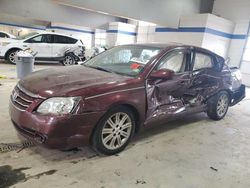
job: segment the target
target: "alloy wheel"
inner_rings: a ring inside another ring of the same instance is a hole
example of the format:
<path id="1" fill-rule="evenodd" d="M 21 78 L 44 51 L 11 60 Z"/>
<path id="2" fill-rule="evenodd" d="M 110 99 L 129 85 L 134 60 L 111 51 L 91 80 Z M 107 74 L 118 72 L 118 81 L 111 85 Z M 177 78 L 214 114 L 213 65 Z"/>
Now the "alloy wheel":
<path id="1" fill-rule="evenodd" d="M 119 148 L 123 146 L 129 138 L 132 132 L 132 121 L 130 117 L 125 113 L 121 112 L 118 112 L 109 117 L 104 126 L 102 130 L 102 140 L 103 144 L 107 149 L 114 150 Z"/>
<path id="2" fill-rule="evenodd" d="M 66 56 L 63 61 L 63 64 L 66 66 L 73 65 L 74 63 L 74 59 L 70 56 Z"/>
<path id="3" fill-rule="evenodd" d="M 14 64 L 15 64 L 15 56 L 17 52 L 18 51 L 14 51 L 10 53 L 9 56 L 9 61 Z"/>
<path id="4" fill-rule="evenodd" d="M 217 108 L 217 113 L 219 117 L 225 116 L 224 115 L 227 111 L 229 103 L 229 100 L 227 95 L 225 94 L 224 94 L 220 96 L 217 103 L 217 107 L 216 110 Z"/>

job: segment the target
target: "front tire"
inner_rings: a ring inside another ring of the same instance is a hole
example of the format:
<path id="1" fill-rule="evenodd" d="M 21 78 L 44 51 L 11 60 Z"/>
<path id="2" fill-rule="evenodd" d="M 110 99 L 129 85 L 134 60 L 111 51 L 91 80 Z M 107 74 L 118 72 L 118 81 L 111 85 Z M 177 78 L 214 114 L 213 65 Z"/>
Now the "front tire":
<path id="1" fill-rule="evenodd" d="M 135 129 L 135 120 L 133 115 L 130 109 L 126 107 L 120 106 L 119 106 L 107 112 L 97 125 L 97 126 L 92 137 L 92 144 L 95 150 L 103 154 L 108 155 L 112 155 L 120 152 L 125 149 L 126 145 L 127 146 L 131 139 L 134 133 Z"/>
<path id="2" fill-rule="evenodd" d="M 209 98 L 208 105 L 208 109 L 207 113 L 208 117 L 214 120 L 219 120 L 223 119 L 226 114 L 228 110 L 230 100 L 229 99 L 229 94 L 225 91 L 221 91 L 210 99 Z"/>
<path id="3" fill-rule="evenodd" d="M 15 57 L 16 53 L 20 50 L 14 49 L 12 50 L 10 50 L 7 55 L 7 62 L 11 64 L 16 64 L 15 61 Z"/>

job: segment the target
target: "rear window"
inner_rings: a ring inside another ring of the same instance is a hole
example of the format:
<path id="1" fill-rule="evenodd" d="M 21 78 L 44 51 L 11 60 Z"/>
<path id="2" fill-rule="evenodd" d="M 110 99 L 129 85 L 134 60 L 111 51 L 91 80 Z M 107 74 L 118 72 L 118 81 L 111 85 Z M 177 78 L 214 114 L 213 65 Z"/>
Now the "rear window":
<path id="1" fill-rule="evenodd" d="M 78 40 L 70 37 L 69 37 L 57 35 L 54 35 L 54 43 L 65 44 L 75 44 L 77 41 Z"/>

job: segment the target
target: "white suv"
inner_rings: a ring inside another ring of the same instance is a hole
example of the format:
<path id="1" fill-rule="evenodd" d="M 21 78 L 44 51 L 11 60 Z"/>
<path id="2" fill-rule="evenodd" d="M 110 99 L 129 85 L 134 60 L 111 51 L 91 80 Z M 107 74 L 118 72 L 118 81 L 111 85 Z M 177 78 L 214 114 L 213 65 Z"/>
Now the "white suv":
<path id="1" fill-rule="evenodd" d="M 33 51 L 38 53 L 35 58 L 36 62 L 60 62 L 65 63 L 64 58 L 65 60 L 65 52 L 70 49 L 77 49 L 75 53 L 81 52 L 82 48 L 84 48 L 82 41 L 79 39 L 69 36 L 52 32 L 45 32 L 41 33 L 31 33 L 24 36 L 19 37 L 14 40 L 0 42 L 0 58 L 7 60 L 10 63 L 15 63 L 14 57 L 17 51 L 22 50 L 29 48 Z M 67 65 L 75 63 L 73 60 L 70 64 L 67 58 Z"/>

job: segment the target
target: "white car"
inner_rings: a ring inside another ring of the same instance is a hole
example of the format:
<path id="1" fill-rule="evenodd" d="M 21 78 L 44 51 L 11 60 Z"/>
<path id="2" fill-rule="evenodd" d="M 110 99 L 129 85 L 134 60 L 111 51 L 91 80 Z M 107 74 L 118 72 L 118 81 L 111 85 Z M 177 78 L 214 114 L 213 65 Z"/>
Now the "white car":
<path id="1" fill-rule="evenodd" d="M 65 65 L 71 65 L 77 63 L 72 56 L 68 57 L 65 56 L 65 52 L 70 49 L 78 49 L 77 51 L 79 54 L 84 47 L 82 42 L 80 39 L 70 36 L 62 34 L 58 34 L 53 32 L 44 32 L 42 33 L 30 33 L 26 35 L 16 38 L 16 40 L 8 40 L 0 42 L 0 59 L 4 59 L 11 63 L 15 63 L 15 55 L 17 51 L 24 50 L 28 48 L 37 53 L 35 60 L 37 62 L 61 62 Z"/>
<path id="2" fill-rule="evenodd" d="M 9 33 L 2 31 L 0 31 L 0 38 L 10 38 L 14 39 L 17 37 Z"/>

